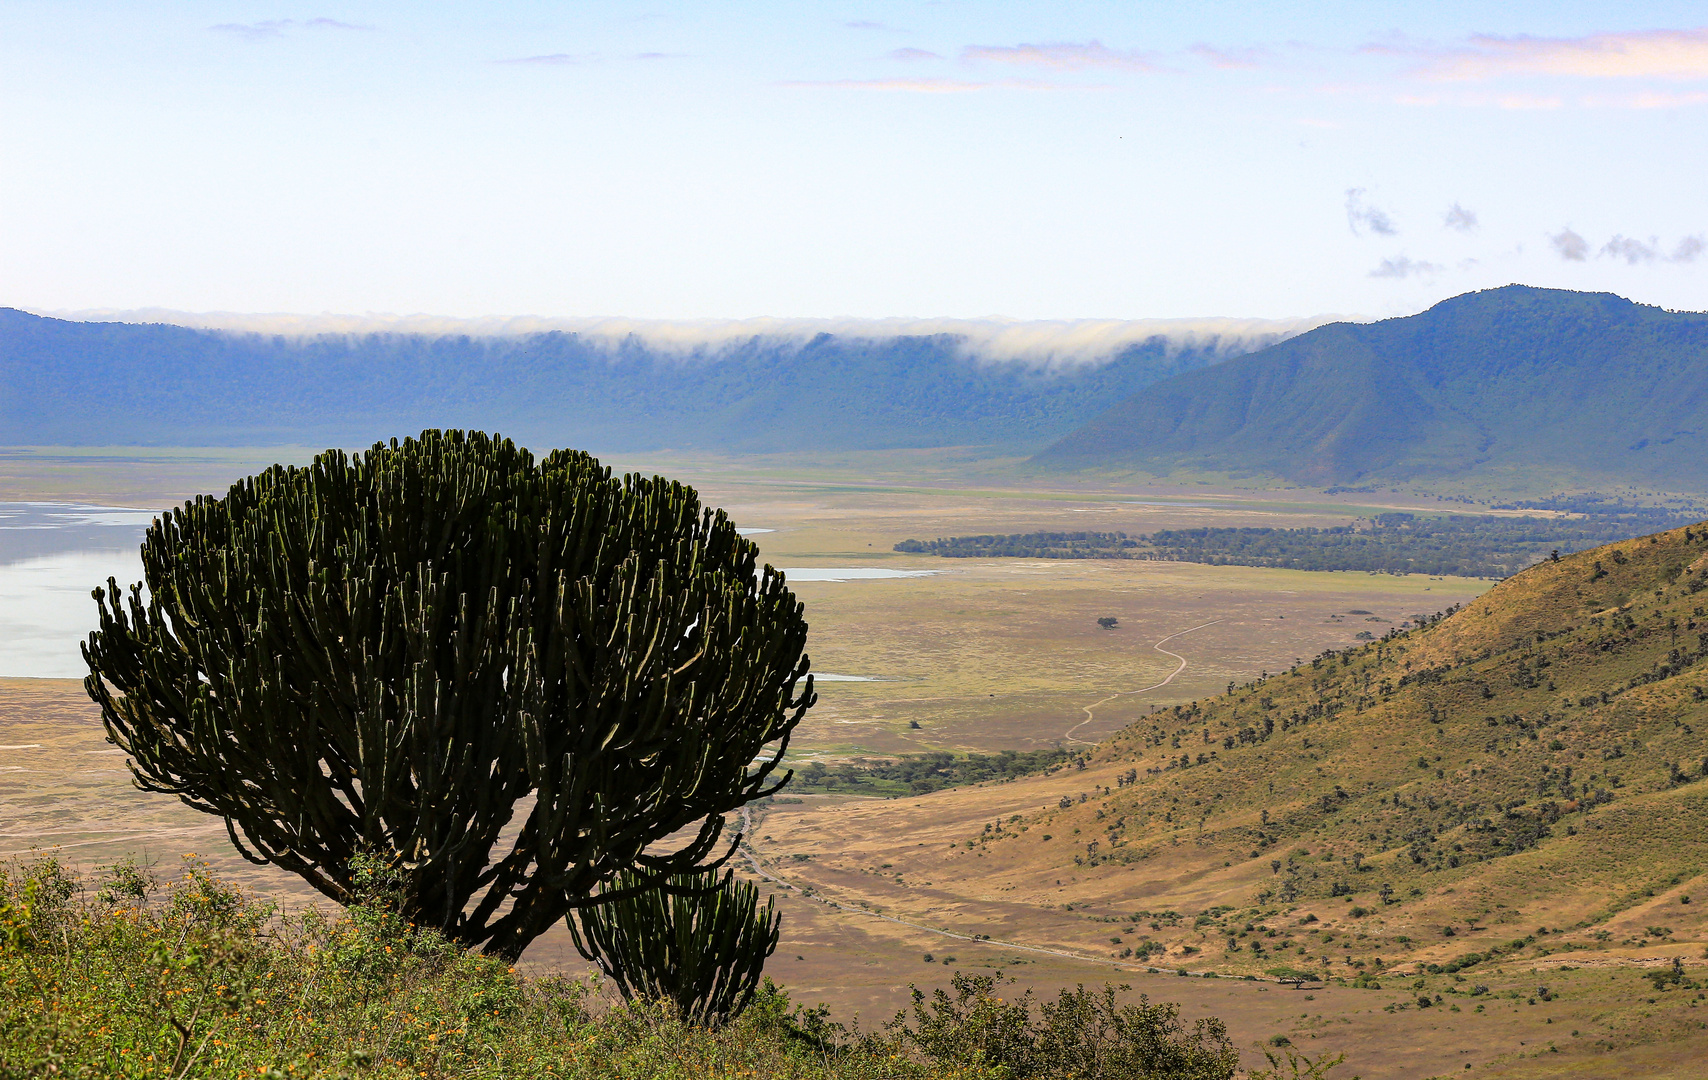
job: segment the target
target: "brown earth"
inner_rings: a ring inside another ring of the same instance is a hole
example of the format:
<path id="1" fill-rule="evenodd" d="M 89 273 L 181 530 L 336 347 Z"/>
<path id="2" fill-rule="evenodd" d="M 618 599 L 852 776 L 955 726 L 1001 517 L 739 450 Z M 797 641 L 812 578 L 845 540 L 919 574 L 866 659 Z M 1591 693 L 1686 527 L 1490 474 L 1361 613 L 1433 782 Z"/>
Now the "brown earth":
<path id="1" fill-rule="evenodd" d="M 757 535 L 768 560 L 784 566 L 880 566 L 945 571 L 923 579 L 798 583 L 812 620 L 815 669 L 879 681 L 824 683 L 791 760 L 839 760 L 916 749 L 993 750 L 1106 739 L 1086 767 L 901 800 L 816 796 L 767 805 L 752 826 L 752 856 L 779 887 L 785 937 L 769 969 L 798 998 L 871 1025 L 905 1004 L 908 984 L 942 986 L 954 969 L 1005 970 L 1038 991 L 1115 979 L 1195 1015 L 1222 1016 L 1254 1065 L 1264 1040 L 1283 1034 L 1305 1051 L 1349 1052 L 1349 1076 L 1695 1076 L 1708 1053 L 1705 999 L 1643 978 L 1676 955 L 1703 982 L 1704 808 L 1692 785 L 1661 787 L 1662 759 L 1683 759 L 1694 707 L 1659 682 L 1587 708 L 1563 755 L 1624 747 L 1622 787 L 1612 803 L 1583 812 L 1576 830 L 1507 857 L 1435 870 L 1461 826 L 1433 820 L 1424 870 L 1362 835 L 1399 829 L 1407 811 L 1375 797 L 1469 799 L 1473 781 L 1500 792 L 1536 783 L 1540 743 L 1501 723 L 1497 751 L 1482 751 L 1481 714 L 1533 715 L 1562 692 L 1507 687 L 1515 657 L 1475 660 L 1508 681 L 1443 735 L 1397 694 L 1352 710 L 1353 680 L 1382 675 L 1363 654 L 1337 670 L 1336 686 L 1277 675 L 1303 659 L 1479 595 L 1488 583 L 1166 564 L 906 559 L 887 550 L 905 537 L 1081 528 L 1139 531 L 1193 524 L 1327 524 L 1369 508 L 1301 493 L 1045 490 L 906 483 L 906 468 L 855 475 L 842 464 L 821 474 L 711 469 L 701 486 Z M 315 899 L 295 878 L 236 858 L 218 821 L 132 787 L 77 682 L 0 679 L 0 849 L 16 855 L 53 845 L 87 869 L 139 854 L 168 871 L 189 851 L 251 887 L 297 903 Z M 114 480 L 87 462 L 32 462 L 40 474 L 0 484 L 6 497 L 51 495 L 146 506 L 206 488 L 234 462 L 134 463 Z M 1224 748 L 1219 740 L 1265 714 L 1258 697 L 1305 705 L 1344 693 L 1346 711 L 1264 743 Z M 1180 977 L 1170 970 L 1254 976 L 1276 965 L 1278 943 L 1292 941 L 1285 963 L 1342 976 L 1380 969 L 1381 990 L 1332 983 L 1303 991 L 1241 978 Z M 1401 974 L 1524 934 L 1532 944 L 1458 974 Z M 580 968 L 561 929 L 530 949 L 530 966 Z M 1594 601 L 1664 627 L 1665 597 L 1644 609 L 1637 588 Z M 1504 601 L 1446 626 L 1485 620 L 1508 638 L 1530 626 Z M 1477 651 L 1442 634 L 1414 654 L 1436 666 Z M 1255 899 L 1285 876 L 1306 881 L 1292 905 Z M 1337 783 L 1362 801 L 1319 815 L 1308 811 Z M 1621 684 L 1662 656 L 1622 646 Z M 1175 736 L 1215 763 L 1170 770 Z M 1422 747 L 1442 757 L 1443 780 L 1412 766 Z M 1118 954 L 1148 939 L 1163 948 L 1145 964 Z M 1383 877 L 1399 888 L 1400 904 L 1382 905 L 1372 892 Z M 1326 895 L 1341 878 L 1357 884 L 1352 898 Z M 1374 868 L 1360 876 L 1346 867 L 1356 851 Z M 1249 949 L 1254 938 L 1274 943 L 1260 962 Z M 1268 682 L 1216 698 L 1268 671 Z M 1132 818 L 1112 840 L 1106 823 Z M 1287 831 L 1258 820 L 1266 808 Z"/>

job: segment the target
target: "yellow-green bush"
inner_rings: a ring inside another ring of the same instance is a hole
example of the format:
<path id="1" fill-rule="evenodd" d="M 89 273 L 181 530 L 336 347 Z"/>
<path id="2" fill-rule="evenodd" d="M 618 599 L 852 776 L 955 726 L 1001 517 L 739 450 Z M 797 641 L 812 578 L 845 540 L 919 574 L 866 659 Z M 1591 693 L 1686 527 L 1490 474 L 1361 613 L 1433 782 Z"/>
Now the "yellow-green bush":
<path id="1" fill-rule="evenodd" d="M 956 998 L 927 1002 L 875 1033 L 861 1033 L 830 1022 L 824 1009 L 800 1009 L 770 980 L 739 1019 L 717 1030 L 690 1025 L 664 1003 L 613 1003 L 590 981 L 522 976 L 499 961 L 468 952 L 401 919 L 376 896 L 332 916 L 315 910 L 287 915 L 224 884 L 193 860 L 163 889 L 146 870 L 128 863 L 108 869 L 91 888 L 54 858 L 0 868 L 0 1076 L 115 1078 L 211 1077 L 372 1078 L 574 1078 L 578 1080 L 701 1080 L 708 1077 L 843 1080 L 922 1078 L 985 1080 L 1066 1075 L 1049 1059 L 1071 1046 L 1075 1076 L 1143 1077 L 1163 1074 L 1134 1070 L 1134 1032 L 1164 1052 L 1157 1064 L 1192 1059 L 1202 1077 L 1232 1077 L 1234 1059 L 1215 1020 L 1181 1030 L 1171 1006 L 1118 1009 L 1113 999 L 1076 991 L 1033 1015 L 1028 1002 L 1002 1004 L 989 980 L 958 978 Z M 1303 1061 L 1289 1075 L 1320 1075 L 1320 1068 Z M 1099 1060 L 1121 1065 L 1118 1073 L 1097 1068 Z M 989 1038 L 993 1016 L 1004 1038 Z"/>

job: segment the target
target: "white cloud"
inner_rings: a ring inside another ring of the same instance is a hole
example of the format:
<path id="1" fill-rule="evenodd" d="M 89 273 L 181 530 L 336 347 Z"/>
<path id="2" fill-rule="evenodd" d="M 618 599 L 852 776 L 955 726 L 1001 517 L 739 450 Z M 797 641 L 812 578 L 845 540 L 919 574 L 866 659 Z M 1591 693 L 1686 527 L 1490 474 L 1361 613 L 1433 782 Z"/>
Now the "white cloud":
<path id="1" fill-rule="evenodd" d="M 1447 228 L 1462 232 L 1473 232 L 1479 228 L 1478 216 L 1475 211 L 1469 210 L 1454 202 L 1444 216 L 1444 224 Z"/>
<path id="2" fill-rule="evenodd" d="M 941 78 L 924 77 L 918 78 L 842 79 L 838 80 L 809 81 L 803 80 L 786 81 L 779 84 L 786 87 L 847 89 L 892 92 L 941 94 L 975 92 L 991 88 L 995 83 Z"/>
<path id="3" fill-rule="evenodd" d="M 1599 254 L 1605 257 L 1622 258 L 1630 265 L 1655 261 L 1658 256 L 1654 240 L 1647 243 L 1620 235 L 1616 235 L 1601 248 Z"/>
<path id="4" fill-rule="evenodd" d="M 1581 262 L 1586 260 L 1589 249 L 1588 241 L 1568 227 L 1556 234 L 1549 237 L 1550 242 L 1562 260 Z"/>
<path id="5" fill-rule="evenodd" d="M 1364 201 L 1365 189 L 1359 188 L 1351 188 L 1346 191 L 1345 207 L 1349 226 L 1354 234 L 1361 236 L 1366 228 L 1373 233 L 1384 236 L 1397 235 L 1398 231 L 1391 218 L 1386 212 L 1378 208 L 1366 205 Z"/>
<path id="6" fill-rule="evenodd" d="M 1037 321 L 938 318 L 840 319 L 647 320 L 623 318 L 560 318 L 532 316 L 461 319 L 422 315 L 333 315 L 193 313 L 150 309 L 126 311 L 37 312 L 52 317 L 77 320 L 168 324 L 224 331 L 300 336 L 390 333 L 507 337 L 556 331 L 577 334 L 612 347 L 634 337 L 657 349 L 685 357 L 715 353 L 757 339 L 804 343 L 821 334 L 869 340 L 919 336 L 955 337 L 960 353 L 970 359 L 991 362 L 1017 361 L 1043 369 L 1103 362 L 1127 347 L 1161 337 L 1173 349 L 1207 347 L 1229 355 L 1242 353 L 1347 317 L 1337 316 L 1272 320 L 1228 318 L 1135 320 L 1071 320 Z"/>
<path id="7" fill-rule="evenodd" d="M 254 40 L 283 37 L 287 32 L 302 29 L 319 29 L 364 31 L 373 30 L 374 26 L 349 23 L 325 17 L 304 20 L 284 19 L 259 21 L 252 23 L 224 23 L 211 26 L 209 30 Z"/>
<path id="8" fill-rule="evenodd" d="M 593 62 L 599 59 L 596 53 L 577 54 L 563 53 L 548 54 L 501 59 L 493 62 L 501 64 L 514 65 L 570 66 Z"/>
<path id="9" fill-rule="evenodd" d="M 1270 55 L 1266 50 L 1256 48 L 1236 49 L 1222 49 L 1203 44 L 1198 44 L 1191 47 L 1188 51 L 1213 67 L 1225 70 L 1246 70 L 1259 68 Z"/>
<path id="10" fill-rule="evenodd" d="M 1007 46 L 969 46 L 962 51 L 962 60 L 1042 67 L 1066 71 L 1097 70 L 1117 70 L 1137 72 L 1152 72 L 1160 70 L 1147 56 L 1136 51 L 1117 51 L 1095 40 L 1084 43 L 1059 42 Z"/>
<path id="11" fill-rule="evenodd" d="M 1394 258 L 1385 259 L 1366 276 L 1373 278 L 1382 278 L 1403 279 L 1409 277 L 1434 274 L 1442 269 L 1439 265 L 1402 255 Z"/>
<path id="12" fill-rule="evenodd" d="M 1467 39 L 1463 45 L 1443 48 L 1378 46 L 1370 51 L 1408 53 L 1424 60 L 1420 75 L 1444 81 L 1478 81 L 1514 75 L 1539 75 L 1605 79 L 1652 78 L 1675 80 L 1708 79 L 1708 28 L 1605 33 L 1566 38 L 1479 35 Z"/>
<path id="13" fill-rule="evenodd" d="M 1704 239 L 1699 236 L 1686 236 L 1678 242 L 1671 255 L 1664 254 L 1660 241 L 1652 236 L 1647 242 L 1617 234 L 1600 249 L 1600 256 L 1626 260 L 1627 265 L 1649 264 L 1659 261 L 1674 263 L 1692 263 L 1703 254 L 1705 247 Z"/>

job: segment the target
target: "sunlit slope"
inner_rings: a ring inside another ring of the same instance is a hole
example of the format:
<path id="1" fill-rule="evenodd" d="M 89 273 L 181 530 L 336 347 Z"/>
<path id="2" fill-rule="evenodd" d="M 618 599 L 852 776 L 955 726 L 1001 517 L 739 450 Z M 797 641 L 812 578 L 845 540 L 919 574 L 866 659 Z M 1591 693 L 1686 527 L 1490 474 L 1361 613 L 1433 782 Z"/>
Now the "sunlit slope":
<path id="1" fill-rule="evenodd" d="M 1181 469 L 1273 476 L 1309 483 L 1515 475 L 1533 478 L 1543 489 L 1554 483 L 1643 483 L 1696 492 L 1708 487 L 1708 469 L 1694 446 L 1708 431 L 1708 316 L 1638 305 L 1615 295 L 1512 286 L 1454 297 L 1414 316 L 1364 324 L 1331 324 L 1227 364 L 1182 374 L 1146 387 L 1055 443 L 1036 460 L 1056 468 L 1129 466 L 1166 474 Z"/>
<path id="2" fill-rule="evenodd" d="M 1134 871 L 1179 843 L 1198 851 L 1203 874 L 1249 880 L 1247 903 L 1291 907 L 1353 893 L 1374 931 L 1422 903 L 1446 926 L 1525 914 L 1525 922 L 1586 929 L 1708 870 L 1708 593 L 1708 527 L 1698 526 L 1604 547 L 1531 568 L 1430 627 L 1322 658 L 1192 708 L 1162 713 L 1119 734 L 1100 749 L 1097 765 L 1129 766 L 1135 779 L 1107 797 L 1048 813 L 1035 827 L 1082 831 L 1066 864 Z M 1663 917 L 1696 926 L 1695 905 L 1679 905 Z M 1440 927 L 1413 936 L 1415 946 L 1441 943 Z M 1408 952 L 1394 941 L 1386 956 Z"/>
<path id="3" fill-rule="evenodd" d="M 972 931 L 1129 961 L 1251 974 L 1287 967 L 1344 975 L 1499 956 L 1530 961 L 1550 952 L 1592 950 L 1627 959 L 1700 954 L 1708 929 L 1708 530 L 1693 526 L 1537 564 L 1430 626 L 1313 660 L 1213 699 L 1158 712 L 1104 742 L 1082 769 L 890 802 L 850 801 L 820 811 L 782 806 L 763 825 L 776 850 L 797 854 L 781 871 L 936 925 L 946 917 Z"/>

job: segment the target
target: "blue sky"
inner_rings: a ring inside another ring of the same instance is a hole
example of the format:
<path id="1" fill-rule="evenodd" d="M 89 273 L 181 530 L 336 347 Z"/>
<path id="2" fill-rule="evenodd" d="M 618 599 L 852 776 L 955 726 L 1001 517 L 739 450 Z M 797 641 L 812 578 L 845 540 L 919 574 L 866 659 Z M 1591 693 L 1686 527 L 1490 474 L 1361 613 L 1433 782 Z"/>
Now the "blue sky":
<path id="1" fill-rule="evenodd" d="M 45 311 L 103 308 L 679 318 L 948 316 L 1070 319 L 1407 313 L 1459 292 L 1511 282 L 1609 291 L 1673 308 L 1708 309 L 1708 7 L 1665 3 L 794 3 L 41 3 L 7 0 L 0 20 L 0 303 Z"/>

